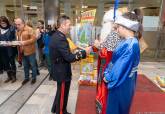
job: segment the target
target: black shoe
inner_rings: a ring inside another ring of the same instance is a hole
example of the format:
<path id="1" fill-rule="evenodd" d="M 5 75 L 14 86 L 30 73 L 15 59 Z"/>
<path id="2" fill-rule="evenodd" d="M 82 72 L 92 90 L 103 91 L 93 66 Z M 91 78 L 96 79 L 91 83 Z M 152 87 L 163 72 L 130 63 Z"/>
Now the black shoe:
<path id="1" fill-rule="evenodd" d="M 15 78 L 13 78 L 11 82 L 12 83 L 16 82 L 17 79 Z"/>
<path id="2" fill-rule="evenodd" d="M 22 67 L 22 64 L 19 64 L 18 66 L 19 68 Z"/>
<path id="3" fill-rule="evenodd" d="M 49 81 L 53 80 L 52 79 L 51 75 L 50 77 L 49 75 Z"/>
<path id="4" fill-rule="evenodd" d="M 37 70 L 37 75 L 40 75 L 40 73 L 38 69 Z"/>
<path id="5" fill-rule="evenodd" d="M 44 65 L 44 63 L 40 63 L 39 66 L 39 67 L 43 67 Z"/>
<path id="6" fill-rule="evenodd" d="M 12 83 L 16 82 L 17 78 L 16 80 L 16 71 L 13 71 L 12 73 L 12 77 L 11 75 L 12 79 L 11 83 Z"/>
<path id="7" fill-rule="evenodd" d="M 6 83 L 7 83 L 12 80 L 12 71 L 7 71 L 7 74 L 8 78 L 3 82 Z"/>
<path id="8" fill-rule="evenodd" d="M 66 111 L 67 112 L 62 113 L 65 114 L 72 114 L 70 113 Z"/>
<path id="9" fill-rule="evenodd" d="M 31 84 L 35 84 L 36 82 L 36 78 L 34 78 L 33 80 L 32 78 Z"/>
<path id="10" fill-rule="evenodd" d="M 3 74 L 3 70 L 0 70 L 0 74 Z"/>
<path id="11" fill-rule="evenodd" d="M 29 80 L 30 79 L 25 79 L 22 83 L 22 85 L 25 85 Z"/>
<path id="12" fill-rule="evenodd" d="M 4 82 L 5 83 L 7 83 L 11 81 L 12 79 L 11 78 L 7 78 Z"/>

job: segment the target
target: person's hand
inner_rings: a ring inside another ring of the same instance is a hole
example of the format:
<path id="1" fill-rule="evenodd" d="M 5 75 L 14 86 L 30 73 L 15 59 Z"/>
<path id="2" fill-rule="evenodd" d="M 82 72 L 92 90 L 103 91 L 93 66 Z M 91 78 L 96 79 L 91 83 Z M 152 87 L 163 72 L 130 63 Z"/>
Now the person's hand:
<path id="1" fill-rule="evenodd" d="M 10 44 L 12 43 L 8 42 L 3 45 L 7 47 L 10 46 L 12 45 Z"/>
<path id="2" fill-rule="evenodd" d="M 89 53 L 92 52 L 92 47 L 90 46 L 88 47 L 86 47 L 85 50 L 87 54 L 91 54 Z"/>
<path id="3" fill-rule="evenodd" d="M 101 43 L 97 40 L 94 41 L 94 46 L 97 48 L 99 48 L 100 44 Z"/>
<path id="4" fill-rule="evenodd" d="M 41 36 L 40 30 L 38 29 L 37 28 L 35 35 L 36 33 L 36 39 L 39 39 Z"/>
<path id="5" fill-rule="evenodd" d="M 22 41 L 20 42 L 22 46 L 24 46 L 26 41 Z"/>
<path id="6" fill-rule="evenodd" d="M 109 83 L 108 82 L 105 77 L 103 79 L 105 83 Z"/>

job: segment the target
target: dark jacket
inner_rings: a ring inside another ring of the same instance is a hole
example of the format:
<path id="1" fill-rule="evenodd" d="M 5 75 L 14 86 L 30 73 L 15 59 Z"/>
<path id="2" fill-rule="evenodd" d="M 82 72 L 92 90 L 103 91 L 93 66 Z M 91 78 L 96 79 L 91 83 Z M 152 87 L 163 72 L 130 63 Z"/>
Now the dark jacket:
<path id="1" fill-rule="evenodd" d="M 0 57 L 1 55 L 0 60 L 0 64 L 2 68 L 3 65 L 3 70 L 9 70 L 10 68 L 10 64 L 9 66 L 10 59 L 15 59 L 15 57 L 17 53 L 17 48 L 15 47 L 10 46 L 6 47 L 1 47 L 0 45 Z M 16 39 L 15 28 L 12 26 L 10 26 L 8 31 L 6 33 L 2 34 L 0 32 L 0 41 L 12 41 Z"/>
<path id="2" fill-rule="evenodd" d="M 79 58 L 77 58 L 78 54 L 72 54 L 70 50 L 68 42 L 65 35 L 61 32 L 57 30 L 52 36 L 50 39 L 49 47 L 50 55 L 51 63 L 52 61 L 51 67 L 51 71 L 54 82 L 55 81 L 61 82 L 62 81 L 70 81 L 71 79 L 72 72 L 71 71 L 71 62 L 73 62 L 81 59 Z M 86 57 L 86 53 L 85 51 L 81 51 L 82 58 L 85 58 Z"/>

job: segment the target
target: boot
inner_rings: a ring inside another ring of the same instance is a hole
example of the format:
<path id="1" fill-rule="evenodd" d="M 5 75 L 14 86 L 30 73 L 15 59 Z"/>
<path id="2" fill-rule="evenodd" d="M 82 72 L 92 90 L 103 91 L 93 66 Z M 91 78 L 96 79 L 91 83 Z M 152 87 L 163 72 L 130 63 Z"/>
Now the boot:
<path id="1" fill-rule="evenodd" d="M 53 80 L 52 75 L 53 74 L 49 73 L 49 81 Z"/>
<path id="2" fill-rule="evenodd" d="M 12 80 L 11 71 L 7 71 L 8 78 L 3 82 L 6 83 L 7 83 Z"/>
<path id="3" fill-rule="evenodd" d="M 37 75 L 40 75 L 39 69 L 37 69 Z"/>
<path id="4" fill-rule="evenodd" d="M 16 82 L 17 78 L 16 80 L 16 71 L 12 71 L 12 79 L 11 83 L 12 83 Z"/>

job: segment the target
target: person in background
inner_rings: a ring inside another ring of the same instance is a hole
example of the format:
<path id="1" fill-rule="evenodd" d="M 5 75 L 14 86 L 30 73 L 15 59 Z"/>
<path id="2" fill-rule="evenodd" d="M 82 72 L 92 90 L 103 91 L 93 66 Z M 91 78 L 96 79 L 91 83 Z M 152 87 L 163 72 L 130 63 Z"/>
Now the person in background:
<path id="1" fill-rule="evenodd" d="M 46 62 L 46 63 L 48 70 L 50 77 L 49 75 L 49 80 L 52 80 L 51 71 L 51 64 L 49 52 L 49 43 L 51 35 L 50 31 L 51 32 L 52 31 L 48 26 L 45 30 L 45 32 L 43 36 L 43 41 L 44 45 L 43 52 L 45 56 Z"/>
<path id="2" fill-rule="evenodd" d="M 16 67 L 15 60 L 17 53 L 17 48 L 9 45 L 9 46 L 0 47 L 0 70 L 2 74 L 3 70 L 7 72 L 7 74 L 8 78 L 5 81 L 5 83 L 9 82 L 10 80 L 13 84 L 16 80 Z M 8 17 L 2 16 L 0 18 L 0 41 L 12 41 L 16 40 L 15 31 L 15 27 L 10 24 L 8 19 L 6 18 Z"/>
<path id="3" fill-rule="evenodd" d="M 43 36 L 45 31 L 44 28 L 44 21 L 40 20 L 38 20 L 38 26 L 36 30 L 37 45 L 38 49 L 37 49 L 39 56 L 39 67 L 45 66 L 44 65 L 44 61 L 45 63 L 44 58 L 43 49 L 44 45 L 43 40 Z"/>
<path id="4" fill-rule="evenodd" d="M 31 21 L 27 21 L 26 24 L 28 26 L 32 28 L 33 28 L 33 25 Z M 37 73 L 37 75 L 41 75 L 40 74 L 38 66 L 37 59 L 34 61 L 36 61 Z"/>
<path id="5" fill-rule="evenodd" d="M 143 20 L 143 14 L 141 9 L 134 9 L 133 11 L 137 16 L 138 14 L 138 19 L 139 17 L 138 21 L 141 25 L 139 29 L 141 30 L 137 33 L 137 35 L 139 38 L 140 52 L 142 53 L 148 48 L 148 44 L 146 42 L 143 37 L 143 24 L 142 26 Z"/>
<path id="6" fill-rule="evenodd" d="M 91 48 L 92 47 L 87 47 L 86 50 L 78 51 L 77 53 L 73 54 L 71 53 L 68 41 L 67 40 L 66 35 L 70 30 L 71 22 L 69 17 L 64 15 L 59 18 L 57 22 L 58 28 L 57 30 L 50 39 L 49 48 L 50 53 L 49 51 L 51 62 L 52 62 L 51 67 L 51 72 L 53 80 L 57 82 L 57 89 L 55 98 L 53 103 L 52 110 L 51 110 L 53 114 L 55 113 L 58 114 L 72 114 L 67 111 L 67 105 L 70 87 L 71 81 L 71 74 L 72 76 L 71 67 L 71 62 L 79 61 L 81 59 L 85 58 L 87 53 L 89 53 Z"/>
<path id="7" fill-rule="evenodd" d="M 29 80 L 29 73 L 30 67 L 31 65 L 32 71 L 32 79 L 31 84 L 32 84 L 36 83 L 37 69 L 36 62 L 36 58 L 35 54 L 36 50 L 35 45 L 36 40 L 35 35 L 32 28 L 26 25 L 23 19 L 19 18 L 16 18 L 15 21 L 15 25 L 17 29 L 17 35 L 18 41 L 22 41 L 21 42 L 20 50 L 18 50 L 22 53 L 23 57 L 23 62 L 25 77 L 24 82 L 23 80 L 22 85 L 26 84 Z"/>
<path id="8" fill-rule="evenodd" d="M 109 63 L 104 72 L 104 80 L 107 84 L 108 90 L 108 98 L 107 103 L 106 114 L 129 114 L 130 109 L 135 90 L 136 85 L 137 73 L 138 66 L 140 59 L 140 50 L 139 46 L 138 37 L 136 37 L 136 33 L 140 32 L 139 28 L 140 24 L 138 21 L 138 15 L 135 14 L 130 12 L 127 12 L 117 18 L 115 22 L 116 25 L 114 27 L 120 36 L 120 37 L 124 39 L 120 42 L 116 48 L 113 53 L 111 62 Z"/>

